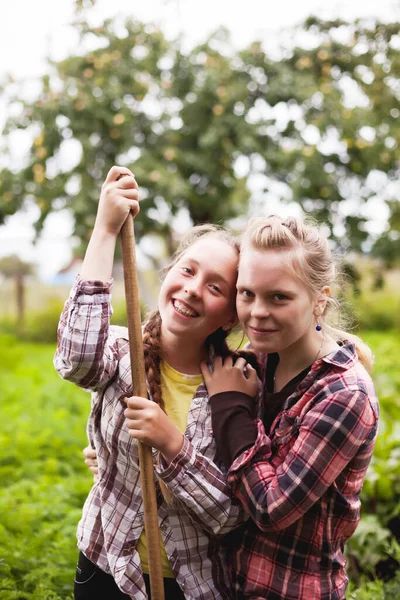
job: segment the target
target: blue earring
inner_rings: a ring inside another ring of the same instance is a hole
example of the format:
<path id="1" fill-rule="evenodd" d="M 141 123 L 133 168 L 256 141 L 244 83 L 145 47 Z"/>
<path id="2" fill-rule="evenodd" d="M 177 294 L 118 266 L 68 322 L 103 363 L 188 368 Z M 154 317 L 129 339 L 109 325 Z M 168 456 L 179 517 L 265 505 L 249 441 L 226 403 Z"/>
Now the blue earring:
<path id="1" fill-rule="evenodd" d="M 318 332 L 322 330 L 322 328 L 318 322 L 317 320 L 316 331 L 318 331 Z"/>

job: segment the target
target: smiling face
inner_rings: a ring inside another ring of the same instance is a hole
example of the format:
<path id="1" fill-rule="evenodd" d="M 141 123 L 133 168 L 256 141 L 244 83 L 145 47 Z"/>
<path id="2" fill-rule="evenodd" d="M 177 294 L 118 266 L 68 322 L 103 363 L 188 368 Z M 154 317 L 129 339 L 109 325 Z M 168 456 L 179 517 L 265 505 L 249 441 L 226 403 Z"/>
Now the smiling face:
<path id="1" fill-rule="evenodd" d="M 165 343 L 170 335 L 190 339 L 190 343 L 204 344 L 208 336 L 221 327 L 230 328 L 236 321 L 235 300 L 238 258 L 238 253 L 229 243 L 212 236 L 207 236 L 200 239 L 188 248 L 168 272 L 162 284 L 159 296 L 159 307 L 162 323 L 162 335 Z"/>
<path id="2" fill-rule="evenodd" d="M 274 249 L 258 250 L 249 245 L 242 251 L 237 284 L 237 309 L 239 320 L 249 339 L 254 350 L 266 353 L 277 352 L 281 354 L 288 351 L 305 352 L 315 334 L 315 313 L 317 302 L 316 296 L 309 287 L 298 278 L 288 264 L 287 255 Z"/>

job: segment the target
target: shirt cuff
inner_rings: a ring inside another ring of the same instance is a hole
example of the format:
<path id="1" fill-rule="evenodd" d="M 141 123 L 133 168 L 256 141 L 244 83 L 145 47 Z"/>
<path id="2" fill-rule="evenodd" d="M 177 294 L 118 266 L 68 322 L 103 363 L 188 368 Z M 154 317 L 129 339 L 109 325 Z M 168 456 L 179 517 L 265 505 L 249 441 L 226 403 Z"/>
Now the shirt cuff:
<path id="1" fill-rule="evenodd" d="M 85 304 L 100 304 L 109 301 L 113 285 L 113 278 L 105 282 L 97 280 L 82 280 L 79 274 L 75 277 L 75 281 L 71 290 L 70 296 L 76 303 Z"/>
<path id="2" fill-rule="evenodd" d="M 265 433 L 264 427 L 262 421 L 258 419 L 255 423 L 257 427 L 257 437 L 253 445 L 238 456 L 233 462 L 228 471 L 228 482 L 234 484 L 240 477 L 240 471 L 249 465 L 249 464 L 257 453 L 263 455 L 263 458 L 269 458 L 271 455 L 271 440 Z"/>
<path id="3" fill-rule="evenodd" d="M 184 435 L 184 441 L 181 450 L 167 466 L 165 459 L 160 455 L 159 465 L 157 465 L 155 469 L 157 473 L 166 484 L 174 482 L 175 483 L 179 483 L 183 476 L 187 466 L 189 465 L 193 465 L 195 461 L 195 451 L 191 442 Z"/>

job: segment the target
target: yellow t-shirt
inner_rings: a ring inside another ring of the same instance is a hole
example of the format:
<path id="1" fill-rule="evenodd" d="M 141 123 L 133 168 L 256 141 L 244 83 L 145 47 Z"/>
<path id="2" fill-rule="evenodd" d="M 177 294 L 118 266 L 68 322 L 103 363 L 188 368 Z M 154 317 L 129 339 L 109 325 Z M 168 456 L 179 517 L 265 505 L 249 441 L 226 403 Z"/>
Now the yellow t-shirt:
<path id="1" fill-rule="evenodd" d="M 166 412 L 166 413 L 182 434 L 186 431 L 188 413 L 192 399 L 198 387 L 202 383 L 203 379 L 202 374 L 194 375 L 188 375 L 178 372 L 165 362 L 161 361 L 160 367 L 161 381 L 161 390 Z M 149 573 L 147 558 L 147 542 L 144 529 L 137 543 L 137 550 L 139 553 L 142 569 L 144 573 Z M 164 546 L 162 539 L 160 534 L 161 555 L 163 572 L 163 577 L 174 577 Z"/>

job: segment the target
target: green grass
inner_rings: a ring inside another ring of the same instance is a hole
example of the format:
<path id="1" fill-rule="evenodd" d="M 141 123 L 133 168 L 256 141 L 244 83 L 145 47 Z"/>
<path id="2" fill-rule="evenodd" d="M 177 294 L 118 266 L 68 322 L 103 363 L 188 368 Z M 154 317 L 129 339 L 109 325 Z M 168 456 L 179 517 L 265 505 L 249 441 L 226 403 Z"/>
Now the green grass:
<path id="1" fill-rule="evenodd" d="M 85 426 L 90 406 L 90 395 L 59 378 L 52 365 L 54 345 L 25 344 L 3 335 L 0 339 L 0 550 L 0 600 L 71 600 L 73 577 L 77 555 L 75 533 L 83 504 L 92 482 L 92 476 L 83 464 L 82 450 L 86 443 Z M 374 350 L 376 357 L 374 376 L 381 403 L 382 417 L 381 428 L 374 458 L 363 492 L 365 522 L 352 541 L 352 552 L 358 561 L 360 578 L 358 587 L 353 580 L 349 595 L 350 600 L 398 599 L 399 584 L 395 581 L 385 584 L 381 581 L 367 581 L 376 552 L 384 559 L 390 553 L 386 541 L 386 527 L 391 515 L 400 513 L 400 410 L 399 405 L 400 383 L 398 334 L 369 332 L 364 337 Z"/>

